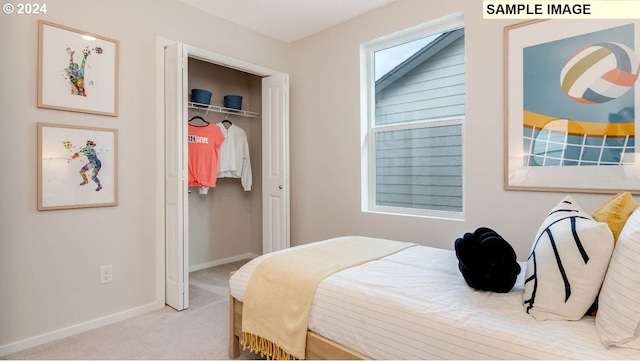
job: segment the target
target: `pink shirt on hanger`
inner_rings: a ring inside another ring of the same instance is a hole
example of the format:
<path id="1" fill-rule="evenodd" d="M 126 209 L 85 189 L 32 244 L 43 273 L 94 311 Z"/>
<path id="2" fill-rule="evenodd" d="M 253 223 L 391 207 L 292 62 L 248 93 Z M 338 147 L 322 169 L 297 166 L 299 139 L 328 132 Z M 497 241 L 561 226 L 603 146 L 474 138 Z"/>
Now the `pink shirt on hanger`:
<path id="1" fill-rule="evenodd" d="M 188 186 L 216 187 L 218 163 L 219 159 L 218 152 L 219 148 L 225 137 L 219 127 L 211 124 L 204 126 L 196 126 L 189 124 L 188 127 Z"/>

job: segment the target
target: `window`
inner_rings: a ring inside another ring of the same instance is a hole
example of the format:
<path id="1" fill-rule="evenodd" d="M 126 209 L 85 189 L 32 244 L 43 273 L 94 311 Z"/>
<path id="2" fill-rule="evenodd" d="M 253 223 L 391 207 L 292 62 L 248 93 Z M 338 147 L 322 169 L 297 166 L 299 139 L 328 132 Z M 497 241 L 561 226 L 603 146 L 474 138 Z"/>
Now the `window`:
<path id="1" fill-rule="evenodd" d="M 463 218 L 463 134 L 465 114 L 465 61 L 464 28 L 461 24 L 462 16 L 447 21 L 439 21 L 437 25 L 428 24 L 419 31 L 388 37 L 382 41 L 376 41 L 362 46 L 363 72 L 363 103 L 363 178 L 362 206 L 365 211 L 453 218 Z"/>

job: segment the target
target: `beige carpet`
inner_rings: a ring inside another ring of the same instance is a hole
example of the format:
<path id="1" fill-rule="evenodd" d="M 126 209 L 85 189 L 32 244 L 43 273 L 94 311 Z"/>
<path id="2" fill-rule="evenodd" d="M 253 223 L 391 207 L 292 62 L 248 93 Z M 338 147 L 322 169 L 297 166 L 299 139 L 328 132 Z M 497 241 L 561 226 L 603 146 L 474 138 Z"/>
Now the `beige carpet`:
<path id="1" fill-rule="evenodd" d="M 178 312 L 168 306 L 158 310 L 110 325 L 8 355 L 0 359 L 59 360 L 95 360 L 99 359 L 160 360 L 181 360 L 228 359 L 228 326 L 229 322 L 228 307 L 228 280 L 230 272 L 238 269 L 245 261 L 236 262 L 190 273 L 190 307 L 184 311 Z M 239 359 L 258 359 L 259 357 L 242 350 Z"/>

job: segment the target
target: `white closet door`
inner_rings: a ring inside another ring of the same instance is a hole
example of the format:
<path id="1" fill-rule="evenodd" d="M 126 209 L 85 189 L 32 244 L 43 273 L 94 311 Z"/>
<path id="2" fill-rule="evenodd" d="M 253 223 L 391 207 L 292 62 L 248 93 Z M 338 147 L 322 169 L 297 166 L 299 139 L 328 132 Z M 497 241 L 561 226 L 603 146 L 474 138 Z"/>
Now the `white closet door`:
<path id="1" fill-rule="evenodd" d="M 188 238 L 188 208 L 186 171 L 187 163 L 186 121 L 187 117 L 186 111 L 187 67 L 187 58 L 186 47 L 179 43 L 165 48 L 165 180 L 165 282 L 165 303 L 179 311 L 189 307 Z"/>
<path id="2" fill-rule="evenodd" d="M 289 210 L 290 203 L 289 176 L 289 83 L 287 74 L 278 74 L 262 79 L 262 125 L 263 193 L 263 253 L 268 253 L 290 247 L 289 223 L 290 219 Z"/>

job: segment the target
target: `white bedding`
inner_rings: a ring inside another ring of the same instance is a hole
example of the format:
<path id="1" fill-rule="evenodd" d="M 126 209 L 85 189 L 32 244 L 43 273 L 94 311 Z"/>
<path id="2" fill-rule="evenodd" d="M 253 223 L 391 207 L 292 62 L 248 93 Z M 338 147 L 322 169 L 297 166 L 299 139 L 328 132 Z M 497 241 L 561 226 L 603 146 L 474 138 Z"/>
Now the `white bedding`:
<path id="1" fill-rule="evenodd" d="M 525 312 L 522 306 L 523 271 L 511 292 L 502 294 L 474 290 L 467 285 L 457 267 L 457 260 L 453 251 L 419 246 L 414 246 L 390 256 L 336 273 L 321 282 L 316 292 L 310 316 L 309 329 L 374 359 L 565 359 L 640 359 L 640 351 L 621 348 L 607 349 L 598 338 L 593 317 L 586 317 L 579 321 L 537 321 Z M 260 261 L 276 253 L 272 253 L 254 259 L 233 274 L 230 280 L 230 294 L 240 301 L 244 301 L 244 291 L 252 271 Z"/>

